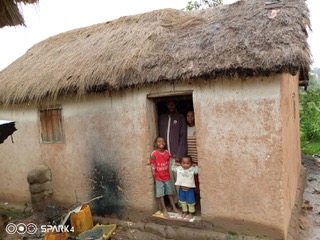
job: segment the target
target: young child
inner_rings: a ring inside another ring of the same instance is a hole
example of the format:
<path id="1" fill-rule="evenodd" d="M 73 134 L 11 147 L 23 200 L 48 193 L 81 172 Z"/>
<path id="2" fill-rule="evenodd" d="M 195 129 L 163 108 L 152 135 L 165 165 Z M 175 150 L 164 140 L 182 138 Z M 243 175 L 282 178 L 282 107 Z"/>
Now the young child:
<path id="1" fill-rule="evenodd" d="M 156 197 L 159 198 L 164 218 L 168 218 L 169 216 L 165 204 L 164 196 L 167 194 L 172 208 L 175 212 L 180 214 L 180 211 L 176 208 L 173 195 L 174 193 L 174 186 L 172 186 L 172 182 L 170 181 L 169 162 L 170 157 L 169 153 L 165 148 L 166 143 L 163 137 L 157 137 L 154 142 L 155 145 L 155 149 L 152 153 L 150 159 L 151 166 L 153 175 L 155 179 L 156 191 Z"/>
<path id="2" fill-rule="evenodd" d="M 181 204 L 182 210 L 183 212 L 182 217 L 186 217 L 191 220 L 195 211 L 195 196 L 194 191 L 195 185 L 194 174 L 198 174 L 198 167 L 196 166 L 192 166 L 192 157 L 188 155 L 187 155 L 180 160 L 182 161 L 175 166 L 171 169 L 177 173 L 177 180 L 175 184 L 175 185 L 179 186 L 179 201 Z M 186 214 L 189 213 L 188 215 Z"/>

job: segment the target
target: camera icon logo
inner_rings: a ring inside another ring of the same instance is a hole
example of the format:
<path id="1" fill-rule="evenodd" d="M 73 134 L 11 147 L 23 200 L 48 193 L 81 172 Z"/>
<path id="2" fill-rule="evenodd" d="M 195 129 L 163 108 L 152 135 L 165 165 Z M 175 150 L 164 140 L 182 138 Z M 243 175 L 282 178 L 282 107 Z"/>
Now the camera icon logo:
<path id="1" fill-rule="evenodd" d="M 34 223 L 31 223 L 27 224 L 27 233 L 31 235 L 36 233 L 37 231 L 37 227 Z"/>
<path id="2" fill-rule="evenodd" d="M 12 223 L 8 223 L 6 227 L 6 232 L 11 235 L 17 233 L 21 235 L 27 233 L 31 235 L 36 233 L 37 231 L 37 226 L 33 223 L 27 223 L 29 224 L 21 223 L 16 224 Z"/>
<path id="3" fill-rule="evenodd" d="M 17 230 L 17 228 L 16 224 L 12 223 L 8 223 L 6 227 L 6 232 L 9 234 L 15 234 Z"/>

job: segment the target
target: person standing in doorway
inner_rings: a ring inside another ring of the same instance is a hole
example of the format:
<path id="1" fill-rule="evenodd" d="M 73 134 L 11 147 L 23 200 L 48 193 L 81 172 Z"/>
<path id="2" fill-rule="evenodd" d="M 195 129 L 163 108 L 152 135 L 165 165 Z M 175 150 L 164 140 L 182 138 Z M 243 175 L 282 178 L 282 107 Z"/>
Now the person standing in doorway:
<path id="1" fill-rule="evenodd" d="M 159 135 L 165 139 L 167 144 L 167 148 L 170 154 L 170 166 L 174 166 L 176 162 L 180 162 L 181 158 L 186 155 L 187 151 L 187 126 L 185 116 L 177 112 L 176 107 L 176 102 L 170 100 L 167 104 L 167 111 L 165 114 L 161 114 L 159 118 Z M 170 174 L 173 187 L 176 179 L 176 177 L 171 170 Z M 177 192 L 175 192 L 175 199 L 177 203 Z"/>
<path id="2" fill-rule="evenodd" d="M 191 156 L 193 161 L 193 165 L 198 165 L 197 146 L 196 137 L 195 118 L 194 111 L 192 110 L 187 112 L 186 116 L 187 124 L 187 146 L 188 144 L 187 154 Z M 198 175 L 194 175 L 195 181 L 195 186 L 196 184 L 195 191 L 195 196 L 197 204 L 197 208 L 200 209 L 200 192 L 199 179 Z"/>
<path id="3" fill-rule="evenodd" d="M 177 165 L 171 169 L 177 173 L 177 180 L 175 184 L 177 186 L 179 186 L 179 201 L 181 205 L 183 213 L 182 216 L 185 219 L 186 215 L 189 220 L 193 220 L 193 218 L 195 211 L 195 205 L 196 203 L 195 196 L 194 192 L 195 184 L 194 176 L 198 174 L 198 167 L 196 166 L 192 166 L 192 157 L 188 155 L 186 156 L 185 156 L 181 159 L 181 163 L 177 163 Z M 189 212 L 188 217 L 187 215 Z"/>
<path id="4" fill-rule="evenodd" d="M 156 196 L 160 201 L 162 211 L 164 218 L 169 218 L 169 214 L 165 205 L 164 196 L 167 195 L 169 199 L 171 207 L 176 213 L 180 214 L 180 211 L 176 208 L 173 195 L 174 193 L 174 188 L 171 183 L 170 179 L 169 162 L 169 157 L 170 159 L 169 153 L 165 148 L 166 143 L 164 138 L 158 137 L 154 140 L 155 150 L 151 153 L 150 160 L 151 167 L 153 175 L 155 180 L 156 192 Z"/>
<path id="5" fill-rule="evenodd" d="M 194 164 L 198 162 L 197 157 L 197 152 L 196 135 L 195 122 L 194 111 L 188 111 L 186 115 L 187 127 L 187 154 L 191 156 L 193 160 Z"/>

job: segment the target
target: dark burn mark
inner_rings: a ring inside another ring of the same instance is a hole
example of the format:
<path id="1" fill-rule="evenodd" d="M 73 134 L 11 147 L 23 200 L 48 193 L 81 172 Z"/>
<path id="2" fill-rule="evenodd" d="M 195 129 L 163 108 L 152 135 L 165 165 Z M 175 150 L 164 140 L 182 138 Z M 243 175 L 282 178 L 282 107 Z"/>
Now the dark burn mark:
<path id="1" fill-rule="evenodd" d="M 93 215 L 102 216 L 108 215 L 115 214 L 120 218 L 122 217 L 121 205 L 123 197 L 119 189 L 120 182 L 116 171 L 113 166 L 109 165 L 108 161 L 100 162 L 94 161 L 93 169 L 91 175 L 92 185 L 91 189 L 91 193 L 92 199 L 99 196 L 103 196 L 103 198 L 92 202 L 91 206 Z"/>

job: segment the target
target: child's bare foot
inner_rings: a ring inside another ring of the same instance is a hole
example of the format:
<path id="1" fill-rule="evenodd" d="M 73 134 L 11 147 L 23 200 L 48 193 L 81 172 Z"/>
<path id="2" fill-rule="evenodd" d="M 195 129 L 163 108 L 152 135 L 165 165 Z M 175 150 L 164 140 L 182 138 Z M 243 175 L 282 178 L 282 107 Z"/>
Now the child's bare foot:
<path id="1" fill-rule="evenodd" d="M 193 218 L 193 214 L 191 213 L 189 213 L 187 217 L 188 219 L 192 219 Z"/>
<path id="2" fill-rule="evenodd" d="M 179 211 L 175 206 L 173 208 L 174 212 L 180 215 L 181 215 L 180 209 Z"/>
<path id="3" fill-rule="evenodd" d="M 164 209 L 163 214 L 163 215 L 165 219 L 169 218 L 169 215 L 166 209 L 165 211 Z"/>

